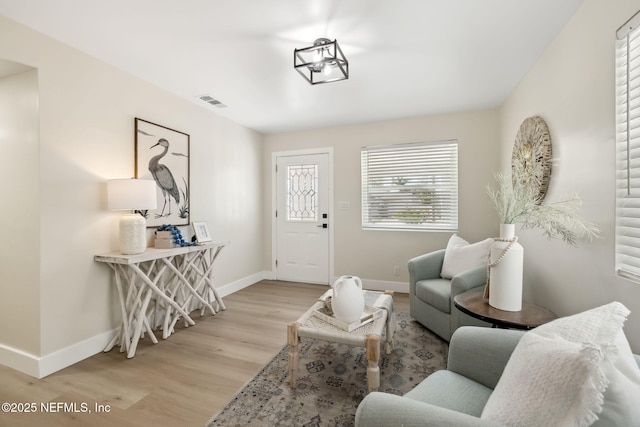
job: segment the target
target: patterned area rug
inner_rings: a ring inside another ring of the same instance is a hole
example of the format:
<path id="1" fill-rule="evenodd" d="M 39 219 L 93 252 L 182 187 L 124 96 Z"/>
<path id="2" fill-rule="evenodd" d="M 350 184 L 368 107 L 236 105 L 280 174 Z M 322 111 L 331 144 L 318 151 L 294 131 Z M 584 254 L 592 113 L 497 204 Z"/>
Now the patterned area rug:
<path id="1" fill-rule="evenodd" d="M 274 426 L 354 426 L 356 407 L 367 394 L 366 371 L 367 364 L 364 349 L 320 340 L 302 338 L 299 347 L 299 368 L 296 390 L 289 388 L 288 361 L 288 346 L 284 347 L 226 406 L 207 423 L 207 427 Z M 422 380 L 436 370 L 445 368 L 448 349 L 447 343 L 416 322 L 406 313 L 398 312 L 397 317 L 397 328 L 395 336 L 395 348 L 388 356 L 382 349 L 380 365 L 380 391 L 401 395 L 410 390 Z"/>

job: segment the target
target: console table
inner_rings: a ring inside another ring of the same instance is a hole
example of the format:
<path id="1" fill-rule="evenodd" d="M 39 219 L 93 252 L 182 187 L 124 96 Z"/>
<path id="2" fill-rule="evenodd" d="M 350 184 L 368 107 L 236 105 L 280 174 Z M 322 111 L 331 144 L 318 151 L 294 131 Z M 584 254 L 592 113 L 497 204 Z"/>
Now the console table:
<path id="1" fill-rule="evenodd" d="M 148 248 L 141 254 L 125 255 L 118 252 L 96 255 L 93 260 L 107 264 L 113 270 L 122 319 L 120 331 L 105 348 L 105 352 L 110 351 L 115 345 L 120 344 L 120 352 L 127 351 L 127 358 L 134 357 L 138 342 L 146 331 L 154 344 L 158 342 L 153 330 L 161 327 L 163 340 L 167 338 L 174 332 L 174 327 L 179 318 L 183 318 L 186 326 L 196 324 L 190 316 L 192 310 L 200 308 L 201 317 L 208 308 L 213 314 L 226 308 L 213 282 L 213 264 L 220 252 L 230 242 L 212 242 L 194 246 L 163 249 Z"/>
<path id="2" fill-rule="evenodd" d="M 484 287 L 479 287 L 459 294 L 454 297 L 454 305 L 461 311 L 475 318 L 491 323 L 495 327 L 529 330 L 548 322 L 557 318 L 556 314 L 546 308 L 530 303 L 523 301 L 521 310 L 517 312 L 504 311 L 490 306 L 487 298 L 484 298 Z"/>

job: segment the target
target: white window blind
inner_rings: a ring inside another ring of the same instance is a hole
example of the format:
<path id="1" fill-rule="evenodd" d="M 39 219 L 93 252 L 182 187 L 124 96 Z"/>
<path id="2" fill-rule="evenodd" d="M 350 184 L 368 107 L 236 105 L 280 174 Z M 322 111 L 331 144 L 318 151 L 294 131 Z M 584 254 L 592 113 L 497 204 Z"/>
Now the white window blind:
<path id="1" fill-rule="evenodd" d="M 640 32 L 638 28 L 640 17 L 638 13 L 617 31 L 616 62 L 616 268 L 619 275 L 640 281 Z"/>
<path id="2" fill-rule="evenodd" d="M 409 229 L 432 230 L 456 230 L 458 214 L 458 145 L 456 140 L 428 143 L 418 143 L 386 146 L 364 147 L 361 152 L 362 170 L 362 228 L 367 229 Z"/>

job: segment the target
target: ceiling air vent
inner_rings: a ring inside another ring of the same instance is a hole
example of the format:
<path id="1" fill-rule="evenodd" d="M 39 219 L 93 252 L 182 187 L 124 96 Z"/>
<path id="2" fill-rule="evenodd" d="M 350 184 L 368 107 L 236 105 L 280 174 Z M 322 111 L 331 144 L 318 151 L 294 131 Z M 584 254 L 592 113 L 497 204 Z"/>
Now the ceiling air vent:
<path id="1" fill-rule="evenodd" d="M 197 98 L 209 104 L 218 108 L 226 108 L 227 106 L 220 101 L 208 95 L 202 95 Z"/>

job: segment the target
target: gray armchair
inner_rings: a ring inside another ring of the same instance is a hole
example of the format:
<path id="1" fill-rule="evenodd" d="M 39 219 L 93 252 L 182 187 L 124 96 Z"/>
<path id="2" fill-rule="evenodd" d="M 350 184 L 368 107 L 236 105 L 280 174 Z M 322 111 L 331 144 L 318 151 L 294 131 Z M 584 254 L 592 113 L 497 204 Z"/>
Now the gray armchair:
<path id="1" fill-rule="evenodd" d="M 520 339 L 525 332 L 513 330 L 466 327 L 457 330 L 450 343 L 447 369 L 433 373 L 404 396 L 374 392 L 365 397 L 358 407 L 354 425 L 361 427 L 426 426 L 449 427 L 474 426 L 490 427 L 501 425 L 479 418 L 485 405 L 497 384 L 512 353 Z M 636 362 L 640 367 L 640 356 L 635 355 Z"/>
<path id="2" fill-rule="evenodd" d="M 451 280 L 440 277 L 445 251 L 443 249 L 411 259 L 408 263 L 408 267 L 410 279 L 410 316 L 448 342 L 454 331 L 461 326 L 491 326 L 487 323 L 473 318 L 461 312 L 454 306 L 453 297 L 458 294 L 477 287 L 486 285 L 486 265 L 481 266 L 456 275 Z"/>

